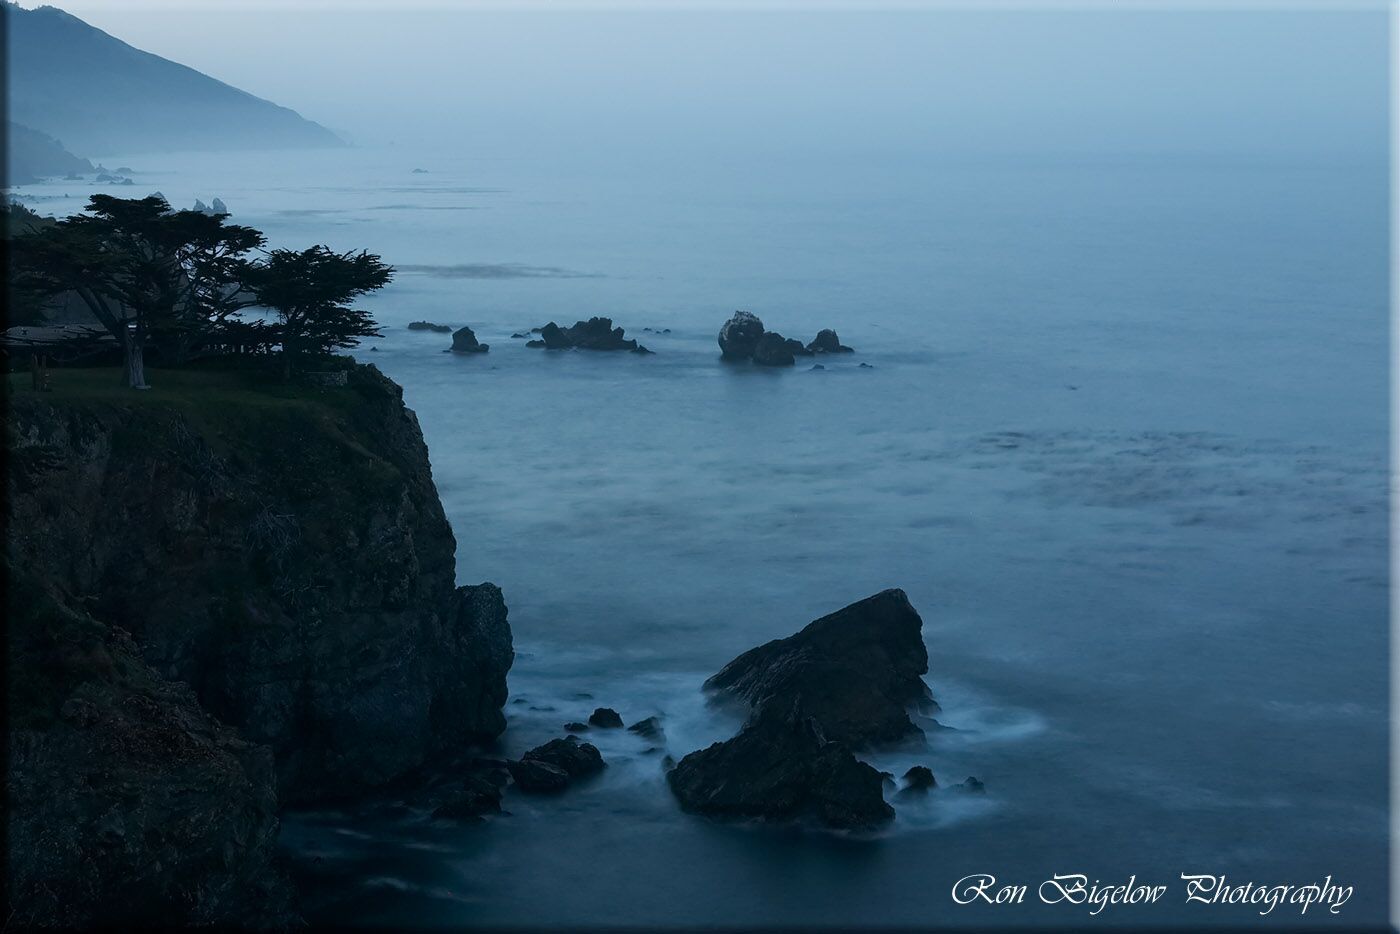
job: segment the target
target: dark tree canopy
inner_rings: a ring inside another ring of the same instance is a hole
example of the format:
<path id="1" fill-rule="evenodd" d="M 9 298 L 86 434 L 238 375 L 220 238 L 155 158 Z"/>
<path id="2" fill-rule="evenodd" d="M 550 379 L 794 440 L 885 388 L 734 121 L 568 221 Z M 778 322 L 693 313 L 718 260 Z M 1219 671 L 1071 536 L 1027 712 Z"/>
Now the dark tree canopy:
<path id="1" fill-rule="evenodd" d="M 392 279 L 393 270 L 377 256 L 364 251 L 339 253 L 320 245 L 300 251 L 281 249 L 271 251 L 264 260 L 249 268 L 247 281 L 259 304 L 275 311 L 283 326 L 284 371 L 289 375 L 299 354 L 323 354 L 358 344 L 360 338 L 381 334 L 370 312 L 351 307 L 353 300 L 383 287 Z"/>
<path id="2" fill-rule="evenodd" d="M 48 297 L 72 290 L 123 348 L 129 385 L 144 388 L 144 347 L 153 330 L 162 329 L 188 336 L 209 328 L 241 307 L 240 297 L 247 253 L 262 246 L 266 239 L 256 229 L 225 223 L 225 218 L 192 211 L 173 211 L 161 195 L 129 200 L 100 194 L 92 196 L 85 211 L 18 239 L 13 245 L 11 271 L 17 295 Z"/>

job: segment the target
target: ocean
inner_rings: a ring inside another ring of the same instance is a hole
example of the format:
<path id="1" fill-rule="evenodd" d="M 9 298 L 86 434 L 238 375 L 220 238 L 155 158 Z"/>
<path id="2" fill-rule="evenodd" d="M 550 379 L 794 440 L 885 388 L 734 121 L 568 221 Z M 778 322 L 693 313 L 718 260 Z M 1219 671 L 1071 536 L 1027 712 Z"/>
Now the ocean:
<path id="1" fill-rule="evenodd" d="M 590 732 L 610 766 L 600 778 L 554 799 L 506 794 L 507 815 L 465 826 L 385 804 L 289 814 L 282 832 L 312 922 L 394 925 L 926 925 L 1363 924 L 1385 920 L 1388 879 L 1388 191 L 1386 163 L 1285 157 L 870 154 L 534 150 L 365 148 L 323 152 L 125 157 L 137 186 L 97 189 L 128 196 L 160 190 L 179 208 L 217 197 L 279 247 L 368 248 L 399 268 L 393 285 L 365 300 L 385 329 L 354 352 L 402 384 L 425 432 L 437 485 L 457 537 L 459 583 L 494 582 L 504 589 L 517 651 L 502 752 L 517 755 L 600 706 L 665 721 L 666 752 L 677 758 L 733 732 L 732 714 L 706 706 L 700 683 L 738 653 L 884 588 L 903 587 L 922 616 L 939 723 L 926 748 L 872 757 L 892 772 L 927 763 L 945 788 L 975 774 L 988 793 L 894 800 L 896 821 L 875 836 L 717 824 L 680 813 L 649 743 L 626 731 Z M 715 334 L 737 308 L 804 342 L 828 326 L 858 353 L 774 371 L 720 362 Z M 1341 910 L 1188 901 L 1182 874 L 1226 875 L 1230 884 L 1354 886 Z M 511 333 L 606 314 L 656 354 L 537 351 Z M 1158 903 L 1104 906 L 1041 899 L 1039 885 L 1056 874 L 1169 887 Z M 981 873 L 1030 891 L 1021 904 L 957 904 L 957 880 Z M 90 187 L 57 180 L 17 192 L 40 212 L 77 210 Z M 488 355 L 447 354 L 449 335 L 405 329 L 417 319 L 474 328 Z"/>

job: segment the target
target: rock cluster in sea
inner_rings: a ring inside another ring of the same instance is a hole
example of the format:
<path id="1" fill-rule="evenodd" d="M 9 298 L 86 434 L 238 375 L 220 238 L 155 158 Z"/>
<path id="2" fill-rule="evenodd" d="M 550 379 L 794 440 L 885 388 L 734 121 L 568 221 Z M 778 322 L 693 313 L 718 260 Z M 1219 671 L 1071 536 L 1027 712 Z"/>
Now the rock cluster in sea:
<path id="1" fill-rule="evenodd" d="M 823 328 L 812 341 L 805 345 L 799 340 L 784 337 L 776 331 L 767 331 L 759 317 L 745 311 L 737 311 L 720 329 L 718 340 L 723 358 L 730 361 L 749 360 L 758 365 L 779 367 L 794 365 L 796 357 L 828 353 L 852 353 L 852 348 L 842 345 L 835 331 Z"/>
<path id="2" fill-rule="evenodd" d="M 817 620 L 793 636 L 773 641 L 742 654 L 706 682 L 706 688 L 747 702 L 751 714 L 737 736 L 686 756 L 667 774 L 669 785 L 685 810 L 716 817 L 814 821 L 838 829 L 870 829 L 892 818 L 893 811 L 883 798 L 884 775 L 855 756 L 856 751 L 923 737 L 909 715 L 910 707 L 929 712 L 937 710 L 921 677 L 928 670 L 920 617 L 901 590 L 890 588 Z M 908 783 L 933 786 L 933 774 L 926 769 L 906 776 Z"/>
<path id="3" fill-rule="evenodd" d="M 529 340 L 526 346 L 547 349 L 625 350 L 643 354 L 652 353 L 635 340 L 626 338 L 623 327 L 614 327 L 611 319 L 606 317 L 593 317 L 585 321 L 578 321 L 570 327 L 563 328 L 552 322 L 533 330 L 540 335 L 538 339 Z"/>

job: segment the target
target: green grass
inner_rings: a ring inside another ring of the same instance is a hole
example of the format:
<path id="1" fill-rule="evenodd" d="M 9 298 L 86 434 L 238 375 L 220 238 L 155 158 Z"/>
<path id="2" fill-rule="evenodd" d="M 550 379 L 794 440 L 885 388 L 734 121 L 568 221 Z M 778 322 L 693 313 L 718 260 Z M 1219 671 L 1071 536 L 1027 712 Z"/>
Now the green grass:
<path id="1" fill-rule="evenodd" d="M 208 408 L 247 407 L 275 408 L 313 406 L 347 407 L 354 404 L 355 394 L 346 388 L 320 388 L 285 382 L 276 374 L 261 370 L 191 369 L 147 369 L 148 390 L 134 390 L 125 386 L 123 369 L 119 367 L 96 368 L 50 368 L 50 392 L 39 392 L 33 389 L 30 373 L 26 372 L 8 374 L 8 393 L 12 404 L 27 400 L 55 403 L 101 403 L 160 407 L 173 406 L 188 410 Z"/>

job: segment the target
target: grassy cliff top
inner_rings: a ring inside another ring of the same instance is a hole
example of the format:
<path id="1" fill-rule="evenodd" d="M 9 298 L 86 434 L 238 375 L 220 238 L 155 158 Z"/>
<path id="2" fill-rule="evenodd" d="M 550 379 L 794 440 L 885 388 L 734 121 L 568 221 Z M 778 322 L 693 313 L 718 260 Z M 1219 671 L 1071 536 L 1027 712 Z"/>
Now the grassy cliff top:
<path id="1" fill-rule="evenodd" d="M 134 390 L 124 386 L 124 373 L 121 367 L 78 368 L 50 368 L 51 391 L 40 392 L 33 389 L 29 372 L 12 373 L 7 376 L 7 399 L 12 404 L 23 404 L 27 401 L 61 404 L 65 403 L 167 406 L 195 409 L 231 406 L 280 407 L 330 406 L 340 408 L 356 405 L 360 395 L 347 387 L 312 387 L 283 381 L 275 374 L 260 370 L 190 369 L 147 369 L 148 390 Z"/>

